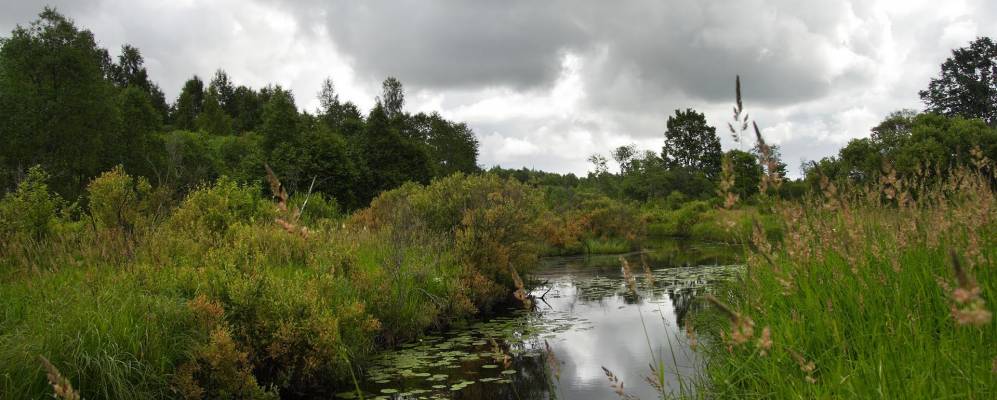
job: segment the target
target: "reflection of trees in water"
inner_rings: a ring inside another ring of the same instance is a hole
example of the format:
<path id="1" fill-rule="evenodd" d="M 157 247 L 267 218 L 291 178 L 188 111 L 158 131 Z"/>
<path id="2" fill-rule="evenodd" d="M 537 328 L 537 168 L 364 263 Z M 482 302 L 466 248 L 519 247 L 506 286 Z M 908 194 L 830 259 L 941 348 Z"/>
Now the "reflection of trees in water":
<path id="1" fill-rule="evenodd" d="M 743 256 L 741 247 L 723 244 L 715 244 L 689 241 L 673 240 L 655 242 L 652 247 L 644 254 L 648 262 L 654 268 L 691 266 L 702 265 L 722 265 L 735 264 L 743 262 Z"/>
<path id="2" fill-rule="evenodd" d="M 677 327 L 685 327 L 684 322 L 687 315 L 697 312 L 703 309 L 701 302 L 696 301 L 700 294 L 700 289 L 694 288 L 682 288 L 668 291 L 668 295 L 671 300 L 676 318 Z"/>

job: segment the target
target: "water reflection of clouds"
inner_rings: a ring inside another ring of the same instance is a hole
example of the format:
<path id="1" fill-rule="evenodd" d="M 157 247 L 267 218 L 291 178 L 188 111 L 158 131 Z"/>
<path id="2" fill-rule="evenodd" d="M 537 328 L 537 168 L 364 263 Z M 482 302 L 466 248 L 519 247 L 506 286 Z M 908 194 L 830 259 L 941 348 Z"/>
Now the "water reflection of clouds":
<path id="1" fill-rule="evenodd" d="M 556 397 L 564 399 L 597 399 L 616 398 L 602 369 L 608 367 L 624 382 L 628 393 L 646 399 L 659 397 L 645 380 L 654 357 L 665 364 L 666 386 L 675 393 L 678 389 L 676 370 L 684 377 L 692 376 L 699 357 L 688 349 L 683 330 L 683 318 L 702 303 L 696 301 L 697 294 L 719 279 L 729 279 L 737 275 L 739 268 L 721 266 L 716 262 L 690 267 L 688 260 L 719 259 L 723 251 L 697 252 L 694 247 L 675 245 L 663 249 L 680 255 L 659 254 L 644 257 L 639 253 L 625 255 L 635 270 L 637 294 L 630 293 L 624 282 L 618 256 L 589 257 L 564 257 L 547 260 L 534 276 L 540 282 L 550 282 L 533 291 L 533 296 L 548 295 L 535 311 L 519 310 L 437 336 L 426 336 L 424 342 L 410 344 L 385 355 L 374 368 L 368 369 L 363 386 L 373 395 L 395 392 L 401 400 L 429 393 L 436 397 L 470 400 L 509 398 L 528 400 L 551 399 L 555 394 L 549 391 L 556 383 Z M 544 339 L 549 342 L 556 357 L 561 361 L 559 381 L 553 382 L 544 351 Z M 649 279 L 642 262 L 646 258 L 653 279 Z M 495 358 L 496 351 L 511 358 Z"/>
<path id="2" fill-rule="evenodd" d="M 648 365 L 652 363 L 652 349 L 655 357 L 664 357 L 669 370 L 674 371 L 668 341 L 670 337 L 673 342 L 677 332 L 676 314 L 671 298 L 660 291 L 645 293 L 646 297 L 635 304 L 613 290 L 592 290 L 589 296 L 579 296 L 579 286 L 575 283 L 587 279 L 574 275 L 556 283 L 560 296 L 547 300 L 554 311 L 568 311 L 573 315 L 588 320 L 585 328 L 558 333 L 550 342 L 554 352 L 563 363 L 559 390 L 568 398 L 608 398 L 614 395 L 602 370 L 603 365 L 614 372 L 626 385 L 628 392 L 642 398 L 654 398 L 655 394 L 652 388 L 644 382 L 644 377 L 650 374 Z M 693 365 L 695 360 L 682 352 L 675 354 L 680 366 Z M 614 279 L 613 286 L 622 286 L 622 280 Z M 672 346 L 683 346 L 674 342 Z M 674 381 L 670 387 L 677 387 Z"/>

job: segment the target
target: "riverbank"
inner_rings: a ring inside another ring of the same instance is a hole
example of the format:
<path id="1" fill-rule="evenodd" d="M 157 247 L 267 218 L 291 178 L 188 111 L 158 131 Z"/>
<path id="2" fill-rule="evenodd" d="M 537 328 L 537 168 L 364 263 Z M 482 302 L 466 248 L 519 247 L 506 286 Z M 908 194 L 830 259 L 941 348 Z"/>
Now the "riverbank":
<path id="1" fill-rule="evenodd" d="M 196 190 L 169 212 L 157 214 L 155 191 L 117 169 L 102 176 L 90 184 L 87 210 L 74 217 L 71 208 L 46 189 L 44 175 L 39 170 L 3 201 L 4 217 L 0 297 L 7 299 L 0 308 L 0 398 L 44 397 L 52 393 L 38 358 L 47 358 L 84 398 L 259 398 L 327 395 L 352 386 L 357 368 L 379 350 L 412 340 L 424 332 L 473 318 L 508 300 L 539 255 L 540 192 L 524 185 L 490 176 L 452 176 L 427 186 L 409 185 L 383 194 L 367 209 L 345 219 L 313 218 L 277 190 L 277 202 L 262 198 L 259 187 L 245 186 L 224 179 Z"/>
<path id="2" fill-rule="evenodd" d="M 671 209 L 649 206 L 644 209 L 648 235 L 652 237 L 669 237 L 696 241 L 741 244 L 753 235 L 754 227 L 756 220 L 769 240 L 778 241 L 782 239 L 783 228 L 779 217 L 771 212 L 762 212 L 759 206 L 744 205 L 731 209 L 724 209 L 705 201 L 690 201 Z"/>

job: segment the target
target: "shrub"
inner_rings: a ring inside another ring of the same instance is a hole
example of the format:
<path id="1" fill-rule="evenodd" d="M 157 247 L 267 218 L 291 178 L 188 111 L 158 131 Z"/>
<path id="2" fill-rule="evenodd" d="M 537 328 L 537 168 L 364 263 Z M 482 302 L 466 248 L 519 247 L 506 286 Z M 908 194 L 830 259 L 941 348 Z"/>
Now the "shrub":
<path id="1" fill-rule="evenodd" d="M 512 179 L 504 180 L 493 174 L 467 175 L 457 173 L 445 178 L 438 179 L 426 186 L 409 183 L 397 189 L 383 193 L 374 200 L 369 208 L 356 214 L 350 223 L 374 229 L 387 229 L 397 232 L 400 240 L 408 240 L 415 233 L 424 231 L 453 243 L 459 262 L 465 269 L 464 279 L 473 303 L 480 309 L 489 309 L 498 299 L 496 287 L 512 288 L 516 286 L 514 275 L 525 272 L 536 263 L 541 243 L 539 218 L 543 209 L 542 192 Z"/>
<path id="2" fill-rule="evenodd" d="M 271 221 L 276 212 L 273 203 L 261 197 L 259 187 L 241 185 L 230 179 L 223 177 L 211 185 L 203 185 L 190 193 L 173 213 L 169 221 L 170 227 L 185 233 L 192 234 L 204 233 L 210 236 L 223 233 L 232 225 L 237 222 Z"/>
<path id="3" fill-rule="evenodd" d="M 635 249 L 639 246 L 642 239 L 646 234 L 646 225 L 645 218 L 637 208 L 630 204 L 612 199 L 602 194 L 582 191 L 564 199 L 556 204 L 549 204 L 551 211 L 545 214 L 542 225 L 548 254 L 607 253 L 620 253 Z"/>
<path id="4" fill-rule="evenodd" d="M 292 209 L 301 210 L 303 205 L 304 208 L 300 216 L 300 222 L 306 225 L 315 225 L 324 220 L 331 220 L 341 218 L 341 210 L 339 205 L 335 198 L 329 197 L 319 193 L 314 193 L 307 195 L 300 193 L 295 193 L 290 196 L 289 201 Z"/>
<path id="5" fill-rule="evenodd" d="M 90 214 L 97 227 L 133 231 L 136 226 L 146 223 L 152 208 L 152 188 L 148 181 L 141 177 L 136 179 L 127 174 L 123 168 L 119 165 L 95 178 L 87 187 Z"/>
<path id="6" fill-rule="evenodd" d="M 0 236 L 6 240 L 12 240 L 16 236 L 22 236 L 27 239 L 40 240 L 46 237 L 55 230 L 59 221 L 58 213 L 63 204 L 61 197 L 50 191 L 47 182 L 49 175 L 39 166 L 31 167 L 26 176 L 17 186 L 16 190 L 5 195 L 0 203 Z"/>

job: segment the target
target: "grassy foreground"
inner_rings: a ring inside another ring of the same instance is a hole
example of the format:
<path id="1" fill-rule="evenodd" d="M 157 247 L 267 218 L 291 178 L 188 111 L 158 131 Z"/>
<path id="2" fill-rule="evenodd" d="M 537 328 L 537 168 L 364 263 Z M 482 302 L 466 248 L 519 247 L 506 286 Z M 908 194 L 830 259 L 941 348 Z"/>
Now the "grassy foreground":
<path id="1" fill-rule="evenodd" d="M 322 214 L 331 208 L 315 197 L 308 206 L 288 199 L 277 186 L 279 202 L 263 198 L 260 189 L 224 179 L 193 191 L 174 207 L 156 189 L 116 168 L 93 181 L 87 189 L 87 206 L 70 206 L 48 190 L 44 173 L 37 169 L 0 203 L 0 321 L 0 398 L 48 398 L 52 393 L 50 382 L 66 381 L 85 398 L 288 398 L 322 396 L 352 388 L 355 371 L 376 351 L 488 311 L 498 303 L 509 301 L 541 250 L 542 192 L 517 182 L 490 176 L 452 176 L 425 186 L 411 184 L 383 194 L 368 208 L 346 218 Z M 41 357 L 48 358 L 61 376 L 47 377 Z"/>
<path id="2" fill-rule="evenodd" d="M 786 232 L 781 242 L 771 242 L 756 231 L 751 240 L 752 249 L 745 281 L 732 285 L 721 299 L 711 298 L 719 312 L 703 317 L 696 329 L 720 340 L 706 341 L 705 381 L 700 396 L 722 398 L 997 398 L 997 324 L 991 314 L 997 293 L 997 204 L 990 179 L 961 170 L 939 184 L 922 184 L 884 177 L 880 190 L 839 189 L 825 180 L 820 201 L 779 205 Z"/>

